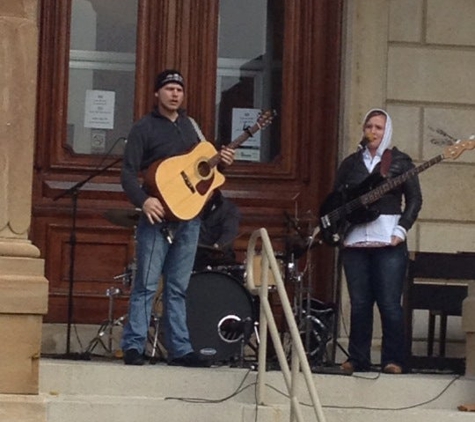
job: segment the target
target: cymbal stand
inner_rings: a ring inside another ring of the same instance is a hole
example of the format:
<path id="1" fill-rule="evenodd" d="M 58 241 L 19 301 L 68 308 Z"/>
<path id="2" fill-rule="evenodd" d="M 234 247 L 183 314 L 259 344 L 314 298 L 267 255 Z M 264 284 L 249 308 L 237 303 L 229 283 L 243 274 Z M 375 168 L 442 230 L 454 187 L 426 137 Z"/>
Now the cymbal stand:
<path id="1" fill-rule="evenodd" d="M 304 334 L 304 347 L 308 355 L 310 351 L 310 344 L 311 322 L 309 318 L 311 310 L 311 298 L 309 284 L 305 285 L 305 274 L 306 272 L 310 273 L 311 266 L 310 261 L 310 255 L 307 258 L 307 267 L 301 272 L 295 270 L 292 280 L 295 284 L 294 307 L 294 314 L 300 330 L 301 331 L 301 335 Z M 296 263 L 294 263 L 295 267 Z"/>
<path id="2" fill-rule="evenodd" d="M 102 323 L 95 337 L 91 341 L 86 349 L 86 353 L 91 354 L 98 345 L 101 345 L 104 350 L 111 356 L 113 353 L 113 333 L 114 327 L 122 327 L 124 322 L 128 315 L 126 314 L 114 320 L 114 299 L 123 292 L 120 289 L 116 287 L 111 287 L 106 290 L 106 294 L 109 298 L 108 319 Z M 107 343 L 102 339 L 107 335 Z"/>
<path id="3" fill-rule="evenodd" d="M 299 327 L 300 332 L 308 358 L 310 363 L 314 364 L 321 360 L 326 352 L 324 349 L 331 336 L 331 332 L 332 326 L 331 322 L 334 312 L 331 306 L 328 306 L 315 299 L 312 299 L 311 290 L 311 276 L 313 273 L 312 248 L 317 245 L 315 238 L 319 231 L 318 227 L 313 229 L 312 227 L 311 220 L 309 220 L 307 230 L 302 230 L 299 225 L 299 220 L 296 218 L 291 220 L 293 229 L 297 231 L 301 239 L 306 245 L 306 259 L 305 268 L 300 272 L 298 268 L 298 260 L 295 254 L 301 255 L 301 249 L 292 249 L 286 252 L 288 257 L 286 279 L 295 284 L 293 305 L 294 307 L 294 314 Z M 318 305 L 318 308 L 313 309 L 314 305 Z"/>

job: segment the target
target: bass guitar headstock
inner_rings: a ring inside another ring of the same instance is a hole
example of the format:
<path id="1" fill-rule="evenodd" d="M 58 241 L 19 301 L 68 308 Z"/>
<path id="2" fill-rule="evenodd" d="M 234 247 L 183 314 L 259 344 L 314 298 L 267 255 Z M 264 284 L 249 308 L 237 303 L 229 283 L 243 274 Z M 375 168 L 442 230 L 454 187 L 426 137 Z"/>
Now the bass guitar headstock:
<path id="1" fill-rule="evenodd" d="M 475 147 L 475 139 L 470 139 L 468 140 L 460 140 L 452 145 L 448 146 L 444 149 L 443 155 L 445 159 L 451 159 L 456 160 L 464 151 L 474 149 Z"/>

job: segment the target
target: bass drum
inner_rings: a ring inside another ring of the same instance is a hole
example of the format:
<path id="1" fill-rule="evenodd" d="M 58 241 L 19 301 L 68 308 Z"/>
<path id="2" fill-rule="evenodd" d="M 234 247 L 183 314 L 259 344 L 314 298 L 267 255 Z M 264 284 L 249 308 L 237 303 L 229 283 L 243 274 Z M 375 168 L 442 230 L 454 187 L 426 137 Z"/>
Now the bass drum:
<path id="1" fill-rule="evenodd" d="M 187 305 L 187 321 L 191 342 L 194 350 L 210 360 L 218 362 L 228 361 L 240 356 L 243 338 L 247 342 L 253 329 L 255 319 L 253 302 L 250 294 L 240 281 L 228 274 L 214 271 L 206 271 L 192 274 L 188 288 L 186 301 Z"/>

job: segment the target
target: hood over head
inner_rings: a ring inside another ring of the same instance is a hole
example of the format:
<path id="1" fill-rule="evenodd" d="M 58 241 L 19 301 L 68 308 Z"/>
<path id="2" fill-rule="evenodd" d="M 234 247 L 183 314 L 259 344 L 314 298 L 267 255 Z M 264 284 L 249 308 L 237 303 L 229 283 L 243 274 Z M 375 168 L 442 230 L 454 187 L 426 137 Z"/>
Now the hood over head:
<path id="1" fill-rule="evenodd" d="M 364 126 L 368 119 L 375 112 L 383 113 L 386 117 L 386 121 L 385 130 L 381 143 L 378 148 L 376 154 L 381 157 L 385 149 L 387 149 L 391 146 L 392 138 L 392 134 L 393 130 L 391 117 L 389 115 L 384 109 L 375 108 L 368 111 L 365 116 L 363 120 L 363 129 L 362 140 L 365 136 L 364 131 Z"/>

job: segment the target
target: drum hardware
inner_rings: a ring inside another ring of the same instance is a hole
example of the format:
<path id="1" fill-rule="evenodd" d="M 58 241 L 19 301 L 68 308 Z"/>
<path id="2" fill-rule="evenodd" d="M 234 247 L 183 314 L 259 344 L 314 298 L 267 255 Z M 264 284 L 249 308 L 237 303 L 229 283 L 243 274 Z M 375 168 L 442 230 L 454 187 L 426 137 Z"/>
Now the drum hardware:
<path id="1" fill-rule="evenodd" d="M 209 266 L 205 269 L 212 271 L 222 272 L 228 274 L 238 280 L 244 284 L 245 283 L 246 271 L 245 265 L 237 264 L 233 264 L 231 265 L 225 265 Z"/>
<path id="2" fill-rule="evenodd" d="M 256 332 L 256 327 L 258 323 L 254 321 L 251 317 L 247 317 L 243 320 L 235 315 L 228 315 L 221 320 L 218 324 L 219 333 L 223 341 L 229 342 L 231 343 L 239 341 L 240 345 L 239 362 L 239 367 L 244 367 L 245 346 L 249 344 L 255 353 L 254 348 L 250 345 L 249 341 L 252 334 Z"/>
<path id="3" fill-rule="evenodd" d="M 292 217 L 286 213 L 285 214 L 289 234 L 292 230 L 296 235 L 289 235 L 285 242 L 286 248 L 286 282 L 295 284 L 293 303 L 294 314 L 311 368 L 319 367 L 330 360 L 327 354 L 327 345 L 335 336 L 334 328 L 336 324 L 335 318 L 336 310 L 334 305 L 324 303 L 312 297 L 309 276 L 312 272 L 312 258 L 311 249 L 323 243 L 316 238 L 319 232 L 318 219 L 309 212 L 302 218 Z M 306 256 L 305 268 L 299 272 L 299 258 Z"/>
<path id="4" fill-rule="evenodd" d="M 77 238 L 76 234 L 78 197 L 81 189 L 87 182 L 119 163 L 122 159 L 122 156 L 103 167 L 98 168 L 91 174 L 84 179 L 74 184 L 74 185 L 60 193 L 53 198 L 53 202 L 70 195 L 72 202 L 72 208 L 71 230 L 69 236 L 69 242 L 70 246 L 69 257 L 68 286 L 67 326 L 66 341 L 66 350 L 63 358 L 76 358 L 75 354 L 71 354 L 70 350 L 71 340 L 71 330 L 73 322 L 74 292 L 74 280 L 76 256 L 76 250 Z"/>
<path id="5" fill-rule="evenodd" d="M 132 286 L 135 279 L 137 268 L 137 266 L 135 258 L 134 259 L 125 269 L 125 272 L 119 275 L 113 277 L 114 280 L 118 280 L 121 279 L 124 286 L 128 287 L 129 288 Z"/>
<path id="6" fill-rule="evenodd" d="M 197 246 L 198 249 L 202 249 L 215 253 L 219 256 L 224 254 L 224 252 L 222 248 L 217 247 L 200 243 Z"/>
<path id="7" fill-rule="evenodd" d="M 133 242 L 134 246 L 133 251 L 133 258 L 131 262 L 125 267 L 125 271 L 121 274 L 114 277 L 114 281 L 115 280 L 121 279 L 124 286 L 130 289 L 133 285 L 136 277 L 137 267 L 136 251 L 137 247 L 136 226 L 134 226 L 133 237 Z"/>
<path id="8" fill-rule="evenodd" d="M 97 345 L 101 345 L 104 350 L 110 355 L 114 355 L 113 344 L 113 334 L 114 327 L 123 327 L 123 323 L 127 317 L 127 314 L 115 319 L 114 318 L 114 301 L 116 297 L 122 294 L 121 288 L 111 287 L 106 290 L 106 295 L 109 299 L 108 315 L 108 319 L 102 323 L 96 335 L 89 344 L 86 350 L 86 354 L 92 354 Z M 104 341 L 105 336 L 107 336 L 107 342 Z"/>
<path id="9" fill-rule="evenodd" d="M 315 366 L 321 365 L 324 361 L 327 353 L 326 346 L 328 342 L 332 339 L 333 333 L 332 331 L 334 323 L 335 310 L 333 305 L 322 302 L 316 299 L 310 299 L 310 303 L 305 299 L 302 304 L 302 318 L 299 327 L 302 339 L 305 339 L 306 349 L 310 362 Z"/>
<path id="10" fill-rule="evenodd" d="M 154 364 L 161 360 L 166 360 L 167 356 L 167 351 L 160 339 L 161 329 L 161 319 L 163 315 L 163 304 L 162 300 L 163 292 L 163 280 L 162 280 L 155 296 L 150 323 L 150 329 L 148 335 L 148 343 L 150 346 L 150 354 L 148 355 L 150 364 Z"/>
<path id="11" fill-rule="evenodd" d="M 213 269 L 220 266 L 226 266 L 228 263 L 224 261 L 225 251 L 221 248 L 201 243 L 198 243 L 195 257 L 194 268 L 195 271 L 202 271 L 208 269 Z"/>
<path id="12" fill-rule="evenodd" d="M 161 326 L 160 322 L 161 316 L 157 315 L 156 313 L 152 313 L 151 320 L 151 328 L 153 332 L 149 333 L 148 340 L 151 349 L 149 359 L 150 364 L 156 364 L 158 361 L 166 359 L 166 350 L 160 340 L 160 332 Z"/>

